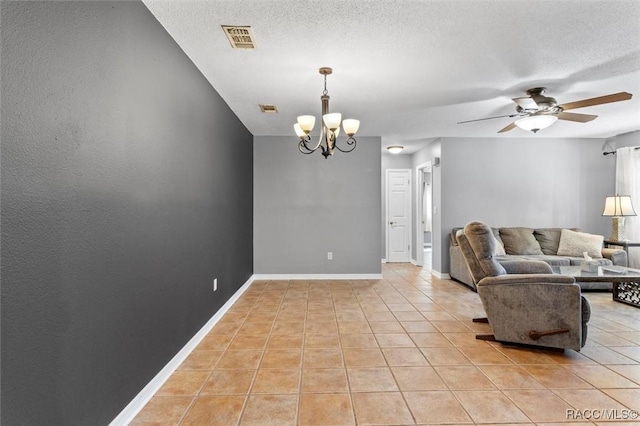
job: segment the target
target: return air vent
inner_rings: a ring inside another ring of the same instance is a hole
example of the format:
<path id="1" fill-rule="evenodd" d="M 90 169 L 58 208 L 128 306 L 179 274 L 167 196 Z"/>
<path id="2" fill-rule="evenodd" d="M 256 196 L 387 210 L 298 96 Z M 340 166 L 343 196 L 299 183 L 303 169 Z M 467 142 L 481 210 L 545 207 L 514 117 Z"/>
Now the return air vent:
<path id="1" fill-rule="evenodd" d="M 260 108 L 263 113 L 277 113 L 278 111 L 276 105 L 260 104 Z"/>
<path id="2" fill-rule="evenodd" d="M 231 44 L 234 49 L 256 49 L 255 37 L 250 26 L 232 26 L 222 25 L 223 30 Z"/>

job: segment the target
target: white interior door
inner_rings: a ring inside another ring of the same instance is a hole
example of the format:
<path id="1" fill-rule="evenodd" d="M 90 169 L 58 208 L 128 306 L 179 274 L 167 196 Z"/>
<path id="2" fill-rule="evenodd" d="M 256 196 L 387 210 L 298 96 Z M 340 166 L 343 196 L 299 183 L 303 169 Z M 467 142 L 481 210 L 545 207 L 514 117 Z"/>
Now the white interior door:
<path id="1" fill-rule="evenodd" d="M 411 202 L 410 179 L 410 170 L 402 170 L 387 170 L 387 219 L 386 223 L 387 231 L 387 262 L 410 262 L 410 244 Z"/>

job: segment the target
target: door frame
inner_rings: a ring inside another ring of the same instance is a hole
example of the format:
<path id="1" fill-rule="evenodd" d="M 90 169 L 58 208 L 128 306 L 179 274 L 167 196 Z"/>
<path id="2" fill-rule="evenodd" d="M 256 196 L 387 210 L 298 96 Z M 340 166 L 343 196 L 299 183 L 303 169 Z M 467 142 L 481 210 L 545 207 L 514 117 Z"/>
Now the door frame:
<path id="1" fill-rule="evenodd" d="M 432 201 L 433 199 L 433 161 L 429 161 L 419 165 L 415 168 L 416 178 L 416 228 L 415 238 L 416 244 L 416 265 L 422 267 L 424 264 L 424 251 L 418 248 L 422 248 L 424 244 L 419 244 L 418 242 L 423 240 L 424 237 L 423 232 L 424 227 L 422 226 L 421 219 L 423 216 L 423 208 L 424 202 L 421 190 L 424 182 L 424 172 L 427 168 L 431 170 L 431 183 L 432 181 L 431 189 Z M 432 254 L 434 249 L 433 242 L 433 231 L 432 234 Z"/>
<path id="2" fill-rule="evenodd" d="M 399 172 L 403 171 L 408 172 L 408 181 L 409 204 L 407 226 L 408 229 L 409 253 L 408 257 L 411 262 L 412 238 L 412 210 L 411 206 L 412 182 L 412 171 L 410 168 L 406 169 L 385 169 L 385 215 L 384 219 L 385 233 L 385 262 L 388 262 L 389 256 L 389 225 L 388 227 L 389 219 L 389 176 L 390 172 Z"/>

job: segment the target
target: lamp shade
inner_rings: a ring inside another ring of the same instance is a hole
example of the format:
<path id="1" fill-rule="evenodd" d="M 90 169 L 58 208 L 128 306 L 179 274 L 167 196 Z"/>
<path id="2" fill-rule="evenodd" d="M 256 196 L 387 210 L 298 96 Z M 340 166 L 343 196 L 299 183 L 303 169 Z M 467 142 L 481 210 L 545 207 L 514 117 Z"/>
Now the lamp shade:
<path id="1" fill-rule="evenodd" d="M 614 196 L 610 196 L 606 197 L 604 210 L 601 216 L 610 216 L 614 217 L 621 216 L 636 216 L 636 213 L 634 209 L 629 195 L 618 195 Z"/>
<path id="2" fill-rule="evenodd" d="M 295 132 L 298 137 L 303 138 L 307 136 L 307 133 L 303 131 L 299 124 L 300 123 L 295 123 L 293 127 Z"/>
<path id="3" fill-rule="evenodd" d="M 531 115 L 515 121 L 516 126 L 524 130 L 536 132 L 539 130 L 544 129 L 550 126 L 558 120 L 556 115 L 541 114 L 539 115 Z"/>
<path id="4" fill-rule="evenodd" d="M 352 136 L 357 132 L 360 124 L 360 121 L 355 119 L 347 119 L 343 120 L 342 125 L 344 130 L 347 135 Z"/>
<path id="5" fill-rule="evenodd" d="M 315 116 L 309 115 L 303 115 L 305 116 L 301 116 L 297 117 L 298 124 L 301 129 L 302 130 L 307 134 L 311 132 L 315 124 Z"/>
<path id="6" fill-rule="evenodd" d="M 323 120 L 326 127 L 333 131 L 334 131 L 341 126 L 340 125 L 342 118 L 341 113 L 329 113 L 331 114 L 327 114 L 323 115 Z"/>

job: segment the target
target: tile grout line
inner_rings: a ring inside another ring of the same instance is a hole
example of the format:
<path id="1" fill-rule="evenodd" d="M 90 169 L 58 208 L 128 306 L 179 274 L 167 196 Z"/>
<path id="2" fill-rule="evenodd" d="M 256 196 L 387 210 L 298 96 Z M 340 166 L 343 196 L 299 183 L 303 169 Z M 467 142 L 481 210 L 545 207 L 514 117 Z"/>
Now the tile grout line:
<path id="1" fill-rule="evenodd" d="M 239 426 L 242 422 L 243 417 L 246 411 L 253 387 L 257 379 L 258 374 L 263 360 L 266 352 L 266 348 L 270 337 L 275 323 L 275 317 L 272 324 L 263 348 L 262 352 L 252 379 L 244 399 L 244 401 L 238 417 L 237 424 Z M 266 289 L 271 281 L 267 281 L 267 285 L 265 285 L 265 289 L 262 289 L 260 296 L 256 300 L 242 324 L 243 326 L 247 321 L 247 320 L 258 304 L 260 304 L 261 299 L 264 294 Z M 278 311 L 279 311 L 281 303 L 278 306 Z M 230 342 L 229 348 L 231 344 Z M 277 312 L 276 315 L 277 318 Z"/>
<path id="2" fill-rule="evenodd" d="M 181 425 L 186 418 L 189 412 L 193 407 L 196 401 L 200 396 L 202 390 L 213 373 L 216 367 L 224 355 L 235 338 L 238 334 L 241 327 L 246 321 L 246 317 L 241 323 L 237 330 L 234 332 L 233 337 L 229 343 L 227 343 L 225 348 L 222 354 L 215 363 L 209 374 L 194 396 L 189 406 L 177 424 Z M 215 332 L 215 326 L 207 335 L 207 337 L 210 333 Z M 238 299 L 234 304 L 239 301 L 242 299 Z M 247 290 L 254 284 L 252 283 Z M 221 322 L 219 321 L 216 325 L 217 325 Z M 223 316 L 221 320 L 225 317 Z M 196 347 L 194 351 L 198 348 Z"/>
<path id="3" fill-rule="evenodd" d="M 370 324 L 375 318 L 375 310 L 372 315 L 367 315 L 363 305 L 369 295 L 368 291 L 360 292 L 355 284 L 362 282 L 367 282 L 377 298 L 373 303 L 382 303 L 393 316 L 395 322 L 399 323 L 407 336 L 425 359 L 428 365 L 443 384 L 448 393 L 452 395 L 471 421 L 476 422 L 464 405 L 456 392 L 475 391 L 464 389 L 453 390 L 436 369 L 440 366 L 443 372 L 447 365 L 435 365 L 430 361 L 402 322 L 389 305 L 399 303 L 406 303 L 412 306 L 428 323 L 433 323 L 425 315 L 416 304 L 421 303 L 419 293 L 429 300 L 443 312 L 453 316 L 454 320 L 465 325 L 466 318 L 460 309 L 455 309 L 449 304 L 441 304 L 446 300 L 442 295 L 437 294 L 438 290 L 431 282 L 421 275 L 402 274 L 396 270 L 390 269 L 393 274 L 388 273 L 378 282 L 390 288 L 386 292 L 382 286 L 376 286 L 375 282 L 367 280 L 349 281 L 349 292 L 345 296 L 354 298 L 373 336 L 379 351 L 383 357 L 385 367 L 391 372 L 393 379 L 415 424 L 417 420 L 406 399 L 405 392 L 401 390 L 396 375 L 391 368 L 388 357 L 384 353 L 376 334 Z M 605 390 L 612 389 L 637 390 L 639 387 L 621 387 L 609 388 L 599 387 L 574 373 L 575 366 L 580 364 L 580 359 L 588 360 L 591 366 L 605 367 L 608 371 L 635 384 L 636 380 L 631 379 L 627 374 L 620 373 L 614 370 L 613 366 L 621 365 L 638 366 L 639 362 L 615 350 L 610 346 L 597 344 L 593 347 L 603 347 L 617 353 L 622 357 L 629 358 L 630 364 L 605 364 L 583 353 L 577 352 L 579 358 L 571 357 L 564 359 L 550 358 L 550 362 L 537 363 L 534 358 L 530 360 L 523 358 L 524 362 L 518 362 L 518 357 L 514 358 L 515 353 L 501 350 L 502 346 L 493 345 L 485 346 L 491 348 L 504 357 L 521 370 L 530 378 L 541 385 L 540 389 L 549 392 L 569 406 L 573 407 L 569 400 L 561 396 L 563 390 L 596 390 L 601 395 L 624 406 L 629 406 L 621 401 L 619 397 L 610 396 Z M 501 385 L 490 377 L 481 367 L 503 364 L 479 364 L 482 360 L 474 356 L 475 362 L 460 348 L 473 348 L 473 345 L 465 346 L 466 341 L 460 341 L 457 336 L 452 340 L 456 331 L 448 332 L 449 336 L 443 331 L 436 328 L 436 333 L 447 341 L 464 357 L 469 361 L 469 365 L 478 370 L 493 387 L 492 391 L 498 390 L 509 403 L 529 420 L 533 421 L 507 392 L 522 390 L 534 390 L 534 388 L 509 388 Z M 347 381 L 347 386 L 353 411 L 352 415 L 357 425 L 354 396 L 348 371 L 338 316 L 339 311 L 349 312 L 349 302 L 344 304 L 338 303 L 343 295 L 339 291 L 335 291 L 335 282 L 327 281 L 331 302 L 331 308 L 334 316 L 333 321 L 337 329 L 338 347 Z M 548 387 L 552 384 L 544 384 L 525 368 L 529 365 L 554 367 L 564 371 L 584 383 L 588 388 L 568 388 Z M 240 411 L 237 424 L 241 424 L 247 408 L 249 398 L 254 387 L 268 348 L 268 343 L 272 336 L 279 314 L 282 310 L 287 299 L 287 294 L 292 287 L 292 283 L 289 279 L 283 292 L 280 297 L 275 316 L 268 332 L 258 364 Z M 258 297 L 240 323 L 239 328 L 235 330 L 231 341 L 227 343 L 221 355 L 213 364 L 206 379 L 189 403 L 177 424 L 182 424 L 191 410 L 213 372 L 219 364 L 224 354 L 228 352 L 232 343 L 239 334 L 242 325 L 246 324 L 249 316 L 260 303 L 260 297 Z M 298 382 L 298 394 L 296 418 L 299 425 L 301 408 L 304 361 L 304 352 L 307 340 L 306 335 L 307 317 L 310 304 L 310 287 L 307 283 L 306 291 L 305 314 L 304 313 L 300 367 L 300 376 Z M 639 332 L 637 324 L 629 327 L 631 332 Z M 594 325 L 595 329 L 617 336 L 616 332 L 608 332 Z M 264 294 L 269 286 L 265 285 L 261 287 L 260 295 Z M 620 323 L 603 315 L 604 320 Z M 638 347 L 631 340 L 628 347 Z M 432 287 L 430 291 L 425 287 L 427 283 Z M 468 327 L 471 333 L 477 332 Z M 348 318 L 341 322 L 349 322 Z M 177 373 L 178 367 L 172 374 Z"/>

